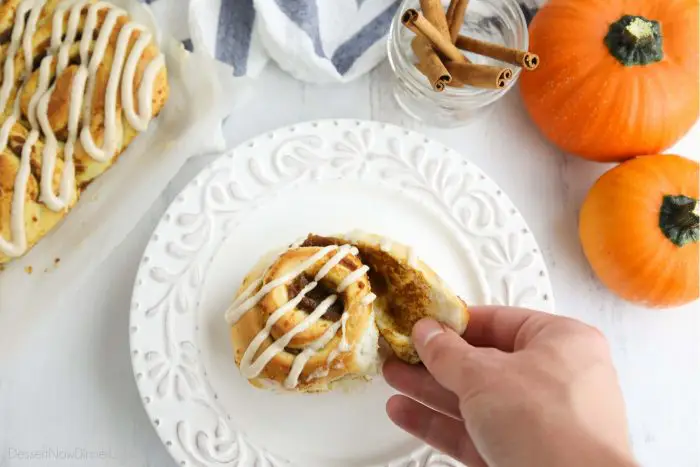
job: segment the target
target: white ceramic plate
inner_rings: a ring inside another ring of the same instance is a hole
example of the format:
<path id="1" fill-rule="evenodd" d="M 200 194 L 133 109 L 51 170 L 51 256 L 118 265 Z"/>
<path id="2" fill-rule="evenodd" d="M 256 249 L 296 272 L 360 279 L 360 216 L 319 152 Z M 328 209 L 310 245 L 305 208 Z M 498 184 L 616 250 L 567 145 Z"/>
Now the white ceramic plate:
<path id="1" fill-rule="evenodd" d="M 380 377 L 356 390 L 315 395 L 275 394 L 251 387 L 235 367 L 223 313 L 247 271 L 264 254 L 311 232 L 325 234 L 361 229 L 387 235 L 410 245 L 469 303 L 495 303 L 525 306 L 551 311 L 553 306 L 551 286 L 539 249 L 524 220 L 504 193 L 464 156 L 419 134 L 383 123 L 349 120 L 329 120 L 296 125 L 265 134 L 239 146 L 207 167 L 182 191 L 159 223 L 146 249 L 134 286 L 130 325 L 130 340 L 135 378 L 147 412 L 159 436 L 178 463 L 184 466 L 338 466 L 449 467 L 458 463 L 426 447 L 394 427 L 385 415 L 384 405 L 392 391 Z"/>

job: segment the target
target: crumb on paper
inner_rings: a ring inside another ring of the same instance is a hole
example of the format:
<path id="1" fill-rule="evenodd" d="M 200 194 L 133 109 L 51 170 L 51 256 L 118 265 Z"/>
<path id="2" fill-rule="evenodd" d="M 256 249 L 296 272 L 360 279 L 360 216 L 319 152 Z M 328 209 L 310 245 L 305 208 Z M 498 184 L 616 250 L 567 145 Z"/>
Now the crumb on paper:
<path id="1" fill-rule="evenodd" d="M 60 263 L 61 259 L 58 257 L 57 256 L 54 260 L 54 264 L 57 265 Z"/>
<path id="2" fill-rule="evenodd" d="M 32 274 L 33 270 L 32 266 L 30 265 L 31 266 L 26 266 L 25 268 L 25 272 L 28 274 Z"/>

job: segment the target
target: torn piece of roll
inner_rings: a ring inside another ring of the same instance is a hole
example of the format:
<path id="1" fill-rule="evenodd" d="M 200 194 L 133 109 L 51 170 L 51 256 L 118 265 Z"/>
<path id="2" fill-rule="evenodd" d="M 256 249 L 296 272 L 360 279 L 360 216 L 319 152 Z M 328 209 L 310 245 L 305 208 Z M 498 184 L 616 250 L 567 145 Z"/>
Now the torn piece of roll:
<path id="1" fill-rule="evenodd" d="M 335 237 L 309 236 L 303 245 L 312 245 L 316 246 L 349 243 L 357 247 L 362 262 L 369 267 L 368 275 L 373 292 L 377 297 L 373 304 L 377 327 L 382 337 L 389 345 L 396 356 L 409 363 L 418 363 L 420 359 L 412 342 L 411 333 L 414 324 L 422 318 L 431 317 L 461 334 L 465 331 L 469 318 L 467 306 L 450 288 L 442 278 L 416 254 L 416 249 L 387 237 L 356 230 L 345 235 Z"/>

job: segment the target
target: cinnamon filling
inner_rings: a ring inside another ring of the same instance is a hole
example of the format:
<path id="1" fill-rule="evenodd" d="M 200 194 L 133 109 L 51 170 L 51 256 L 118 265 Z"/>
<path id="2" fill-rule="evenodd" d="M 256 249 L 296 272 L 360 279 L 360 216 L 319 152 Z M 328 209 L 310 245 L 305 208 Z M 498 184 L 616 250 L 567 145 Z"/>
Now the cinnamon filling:
<path id="1" fill-rule="evenodd" d="M 5 30 L 0 32 L 0 44 L 4 44 L 10 41 L 12 33 L 12 28 L 8 28 Z"/>
<path id="2" fill-rule="evenodd" d="M 310 313 L 314 311 L 322 301 L 331 295 L 335 294 L 337 295 L 335 291 L 329 288 L 320 281 L 317 286 L 305 295 L 297 307 L 297 309 Z M 292 282 L 287 285 L 288 295 L 291 298 L 297 296 L 304 287 L 314 280 L 305 274 L 301 274 L 295 278 Z M 341 295 L 335 301 L 321 318 L 334 322 L 339 320 L 344 310 L 344 305 Z"/>
<path id="3" fill-rule="evenodd" d="M 370 267 L 368 276 L 372 292 L 387 302 L 384 311 L 391 318 L 397 331 L 409 336 L 413 326 L 419 319 L 425 315 L 424 311 L 430 296 L 429 286 L 415 269 L 397 260 L 378 246 L 366 245 L 358 245 L 360 262 Z M 342 239 L 310 234 L 302 245 L 321 247 L 329 245 L 341 245 L 349 242 Z"/>

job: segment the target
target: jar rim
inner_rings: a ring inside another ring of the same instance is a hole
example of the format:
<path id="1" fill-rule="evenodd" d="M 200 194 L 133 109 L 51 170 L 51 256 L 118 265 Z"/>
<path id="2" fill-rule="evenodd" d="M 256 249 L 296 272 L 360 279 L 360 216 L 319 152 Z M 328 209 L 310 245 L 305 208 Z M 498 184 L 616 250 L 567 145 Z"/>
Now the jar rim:
<path id="1" fill-rule="evenodd" d="M 417 69 L 405 52 L 399 45 L 398 37 L 403 26 L 401 22 L 402 12 L 409 8 L 414 7 L 418 4 L 418 0 L 403 0 L 400 5 L 395 15 L 390 28 L 390 39 L 387 44 L 389 48 L 393 47 L 397 53 L 398 58 L 411 66 L 403 66 L 406 70 L 405 74 L 410 78 L 413 84 L 425 90 L 435 91 L 427 83 L 424 76 Z M 499 95 L 504 94 L 514 86 L 523 68 L 515 66 L 512 79 L 508 82 L 504 88 L 496 89 L 480 88 L 469 86 L 462 88 L 446 86 L 444 90 L 438 94 L 445 97 L 478 98 L 489 97 L 495 100 Z M 506 5 L 514 12 L 517 23 L 516 27 L 520 26 L 522 32 L 518 38 L 523 45 L 524 51 L 529 48 L 528 24 L 517 0 L 498 0 L 499 5 Z M 389 58 L 394 56 L 389 49 Z M 395 68 L 393 73 L 397 73 Z"/>

